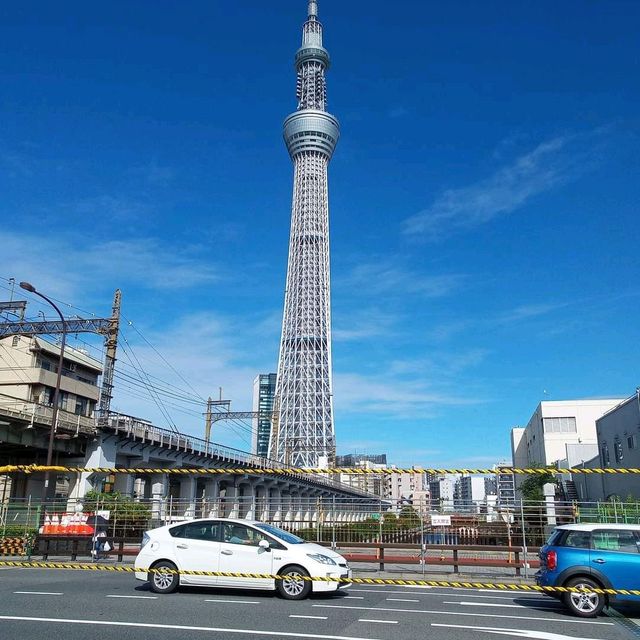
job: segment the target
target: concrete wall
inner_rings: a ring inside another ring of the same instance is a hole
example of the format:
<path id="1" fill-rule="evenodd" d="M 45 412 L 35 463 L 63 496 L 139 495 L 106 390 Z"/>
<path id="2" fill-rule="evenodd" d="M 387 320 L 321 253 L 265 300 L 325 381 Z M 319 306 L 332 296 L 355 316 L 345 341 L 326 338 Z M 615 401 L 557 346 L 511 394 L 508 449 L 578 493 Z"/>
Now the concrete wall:
<path id="1" fill-rule="evenodd" d="M 598 444 L 601 465 L 616 468 L 640 468 L 640 398 L 635 395 L 599 419 L 596 424 Z M 629 495 L 640 498 L 640 475 L 618 475 L 602 476 L 603 493 L 605 498 L 616 495 L 624 499 Z M 603 449 L 606 444 L 609 454 L 609 462 L 605 463 L 603 456 Z M 616 449 L 619 454 L 616 460 Z"/>

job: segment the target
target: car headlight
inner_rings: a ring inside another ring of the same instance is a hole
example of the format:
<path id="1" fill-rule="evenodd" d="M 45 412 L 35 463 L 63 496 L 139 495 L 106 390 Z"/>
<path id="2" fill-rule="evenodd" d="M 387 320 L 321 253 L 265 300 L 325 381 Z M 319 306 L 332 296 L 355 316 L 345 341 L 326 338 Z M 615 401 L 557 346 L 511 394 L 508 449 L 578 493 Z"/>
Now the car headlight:
<path id="1" fill-rule="evenodd" d="M 336 563 L 331 557 L 321 554 L 307 554 L 307 556 L 320 563 L 326 565 L 336 565 Z"/>

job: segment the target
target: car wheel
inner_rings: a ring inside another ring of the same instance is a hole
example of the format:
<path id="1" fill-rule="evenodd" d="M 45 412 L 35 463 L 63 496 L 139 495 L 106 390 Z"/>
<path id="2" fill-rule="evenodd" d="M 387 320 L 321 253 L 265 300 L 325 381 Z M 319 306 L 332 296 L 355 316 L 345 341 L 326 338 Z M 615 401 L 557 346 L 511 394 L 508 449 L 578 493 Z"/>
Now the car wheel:
<path id="1" fill-rule="evenodd" d="M 166 561 L 160 561 L 151 568 L 154 570 L 149 572 L 149 581 L 153 592 L 161 594 L 166 594 L 174 592 L 177 588 L 179 584 L 178 568 L 172 562 Z"/>
<path id="2" fill-rule="evenodd" d="M 308 596 L 312 587 L 311 581 L 303 579 L 309 577 L 308 572 L 301 567 L 294 565 L 286 568 L 278 573 L 284 578 L 277 580 L 277 589 L 278 593 L 282 598 L 290 600 L 300 600 Z"/>
<path id="3" fill-rule="evenodd" d="M 601 612 L 605 605 L 605 595 L 587 591 L 573 592 L 564 594 L 564 603 L 574 614 L 580 617 L 590 618 L 595 617 Z M 577 588 L 583 590 L 596 588 L 600 589 L 601 587 L 597 582 L 585 577 L 579 577 L 569 581 L 563 586 Z"/>

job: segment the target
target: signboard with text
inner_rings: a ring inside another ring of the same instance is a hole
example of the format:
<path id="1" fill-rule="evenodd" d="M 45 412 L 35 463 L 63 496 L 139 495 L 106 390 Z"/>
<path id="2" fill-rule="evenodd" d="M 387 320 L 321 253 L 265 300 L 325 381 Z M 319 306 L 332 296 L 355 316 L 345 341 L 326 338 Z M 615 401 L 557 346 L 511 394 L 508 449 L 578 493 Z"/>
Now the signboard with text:
<path id="1" fill-rule="evenodd" d="M 451 526 L 451 515 L 431 515 L 431 526 Z"/>

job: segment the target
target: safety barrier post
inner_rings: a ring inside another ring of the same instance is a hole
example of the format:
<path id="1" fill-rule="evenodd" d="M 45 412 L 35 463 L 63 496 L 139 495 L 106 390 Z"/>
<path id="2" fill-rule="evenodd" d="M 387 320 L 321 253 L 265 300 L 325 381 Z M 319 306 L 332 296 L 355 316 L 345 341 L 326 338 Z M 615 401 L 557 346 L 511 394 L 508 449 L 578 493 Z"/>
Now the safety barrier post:
<path id="1" fill-rule="evenodd" d="M 528 552 L 526 538 L 525 524 L 524 513 L 523 500 L 522 497 L 520 501 L 521 521 L 522 539 L 524 558 L 524 566 L 525 578 L 528 579 Z"/>

